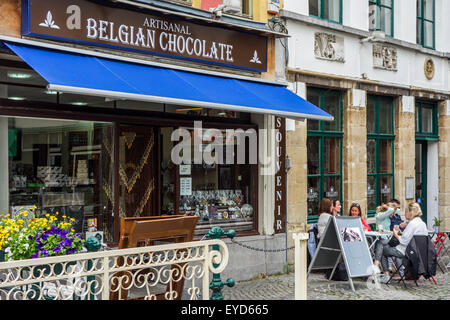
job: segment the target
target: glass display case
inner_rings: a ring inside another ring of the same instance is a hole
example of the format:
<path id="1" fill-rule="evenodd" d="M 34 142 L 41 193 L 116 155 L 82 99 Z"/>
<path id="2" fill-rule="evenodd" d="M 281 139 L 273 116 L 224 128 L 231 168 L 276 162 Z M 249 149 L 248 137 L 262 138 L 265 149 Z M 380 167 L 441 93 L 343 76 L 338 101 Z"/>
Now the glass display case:
<path id="1" fill-rule="evenodd" d="M 196 163 L 193 157 L 190 164 L 182 164 L 178 166 L 178 172 L 179 188 L 178 192 L 179 198 L 178 209 L 180 214 L 196 215 L 200 218 L 195 233 L 199 235 L 207 233 L 214 225 L 223 228 L 232 228 L 237 232 L 254 230 L 254 207 L 257 197 L 255 190 L 253 177 L 257 176 L 253 172 L 256 165 L 248 164 L 238 164 L 234 160 L 232 165 L 222 159 L 217 158 L 215 164 L 204 160 L 209 158 L 203 153 L 202 164 Z M 228 143 L 228 147 L 232 144 L 232 155 L 236 161 L 236 140 Z M 202 140 L 198 147 L 205 152 L 210 142 Z M 219 153 L 218 148 L 226 149 L 227 145 L 215 145 L 215 152 Z M 224 158 L 227 151 L 223 150 Z M 245 149 L 248 154 L 248 144 Z M 225 129 L 221 133 L 225 136 Z M 194 157 L 194 151 L 191 156 Z"/>
<path id="2" fill-rule="evenodd" d="M 86 231 L 87 218 L 96 218 L 103 223 L 107 224 L 108 216 L 108 201 L 101 189 L 102 182 L 110 180 L 111 170 L 105 166 L 107 154 L 102 141 L 112 129 L 111 124 L 90 122 L 21 118 L 9 118 L 9 135 L 14 144 L 10 145 L 9 152 L 10 159 L 9 170 L 9 188 L 10 210 L 13 214 L 22 208 L 36 208 L 33 213 L 37 217 L 42 216 L 47 213 L 65 215 L 75 219 L 74 227 L 76 231 L 82 233 Z M 104 226 L 105 236 L 110 233 L 109 227 Z"/>

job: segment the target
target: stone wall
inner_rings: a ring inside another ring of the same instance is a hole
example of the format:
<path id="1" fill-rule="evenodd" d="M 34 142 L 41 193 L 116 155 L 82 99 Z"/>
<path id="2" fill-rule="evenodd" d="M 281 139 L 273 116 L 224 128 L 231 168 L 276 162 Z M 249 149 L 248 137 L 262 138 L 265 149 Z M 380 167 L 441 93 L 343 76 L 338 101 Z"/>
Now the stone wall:
<path id="1" fill-rule="evenodd" d="M 415 126 L 414 97 L 402 96 L 395 99 L 395 131 L 394 154 L 394 173 L 395 193 L 394 197 L 398 199 L 401 203 L 401 214 L 404 215 L 404 208 L 406 208 L 407 204 L 415 201 L 414 199 L 406 200 L 406 187 L 405 182 L 407 177 L 411 177 L 415 178 Z"/>
<path id="2" fill-rule="evenodd" d="M 20 16 L 21 9 L 20 0 L 0 0 L 0 34 L 3 35 L 20 37 L 21 25 L 21 14 Z"/>
<path id="3" fill-rule="evenodd" d="M 446 101 L 439 103 L 439 138 L 440 138 L 438 147 L 439 167 L 439 217 L 442 221 L 441 230 L 450 231 L 450 150 L 449 146 L 450 138 L 450 101 L 446 99 Z"/>
<path id="4" fill-rule="evenodd" d="M 292 238 L 292 233 L 305 231 L 307 218 L 307 146 L 306 142 L 307 136 L 307 121 L 295 121 L 295 131 L 288 131 L 286 144 L 287 154 L 290 157 L 292 165 L 288 175 L 288 247 L 295 245 Z M 293 261 L 294 252 L 290 249 L 289 254 L 289 261 Z"/>
<path id="5" fill-rule="evenodd" d="M 349 89 L 344 94 L 343 131 L 344 131 L 343 148 L 343 206 L 347 211 L 353 202 L 361 204 L 362 214 L 366 220 L 367 214 L 367 148 L 366 143 L 367 139 L 366 116 L 366 95 L 365 91 L 354 89 Z M 348 216 L 348 211 L 342 213 Z"/>

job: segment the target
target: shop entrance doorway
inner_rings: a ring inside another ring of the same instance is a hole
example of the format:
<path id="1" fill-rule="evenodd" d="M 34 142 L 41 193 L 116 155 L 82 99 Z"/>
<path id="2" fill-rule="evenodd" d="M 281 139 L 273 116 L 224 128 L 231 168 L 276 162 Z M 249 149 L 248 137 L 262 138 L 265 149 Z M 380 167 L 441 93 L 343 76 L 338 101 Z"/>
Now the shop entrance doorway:
<path id="1" fill-rule="evenodd" d="M 138 217 L 158 215 L 158 200 L 156 187 L 157 167 L 158 159 L 155 135 L 155 129 L 152 127 L 142 127 L 136 126 L 120 125 L 118 134 L 119 156 L 118 176 L 119 184 L 119 217 Z"/>
<path id="2" fill-rule="evenodd" d="M 416 186 L 415 193 L 416 202 L 421 205 L 422 213 L 422 219 L 425 223 L 427 220 L 427 149 L 427 141 L 423 141 L 417 140 L 415 146 L 415 182 Z"/>

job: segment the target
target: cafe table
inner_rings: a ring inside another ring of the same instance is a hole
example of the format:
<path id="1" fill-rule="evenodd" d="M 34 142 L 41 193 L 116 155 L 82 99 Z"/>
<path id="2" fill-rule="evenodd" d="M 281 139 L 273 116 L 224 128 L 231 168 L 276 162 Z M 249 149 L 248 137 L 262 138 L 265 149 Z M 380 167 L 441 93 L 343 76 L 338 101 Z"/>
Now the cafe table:
<path id="1" fill-rule="evenodd" d="M 371 243 L 369 245 L 369 240 L 368 243 L 369 249 L 372 255 L 373 257 L 374 255 L 374 248 L 377 242 L 381 237 L 386 236 L 388 236 L 385 238 L 390 238 L 393 234 L 393 232 L 391 231 L 367 231 L 365 232 L 366 240 L 367 240 L 371 239 Z"/>

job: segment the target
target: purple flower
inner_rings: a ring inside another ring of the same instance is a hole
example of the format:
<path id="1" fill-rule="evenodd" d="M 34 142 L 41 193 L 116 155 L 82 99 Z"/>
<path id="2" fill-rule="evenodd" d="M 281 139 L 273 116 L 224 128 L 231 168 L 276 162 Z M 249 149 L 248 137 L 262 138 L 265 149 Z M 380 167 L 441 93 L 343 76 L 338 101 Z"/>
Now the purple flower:
<path id="1" fill-rule="evenodd" d="M 69 238 L 67 238 L 63 241 L 62 242 L 64 246 L 70 246 L 68 247 L 72 246 L 73 239 Z"/>

